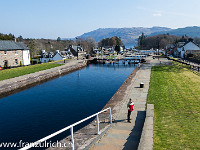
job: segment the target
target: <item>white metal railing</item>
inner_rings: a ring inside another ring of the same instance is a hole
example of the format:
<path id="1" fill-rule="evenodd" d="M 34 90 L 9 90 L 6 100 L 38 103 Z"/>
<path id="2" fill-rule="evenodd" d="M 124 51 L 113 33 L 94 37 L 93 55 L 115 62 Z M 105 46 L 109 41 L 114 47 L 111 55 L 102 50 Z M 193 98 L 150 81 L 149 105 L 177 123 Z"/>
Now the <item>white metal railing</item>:
<path id="1" fill-rule="evenodd" d="M 71 133 L 71 142 L 72 150 L 74 150 L 74 142 L 73 131 L 73 127 L 91 118 L 96 116 L 97 118 L 97 134 L 99 134 L 99 114 L 108 110 L 109 108 L 110 110 L 110 123 L 112 123 L 112 116 L 111 109 L 110 107 L 106 109 L 105 109 L 90 116 L 75 123 L 60 130 L 50 135 L 43 138 L 20 149 L 21 150 L 26 150 L 35 146 L 42 142 L 43 142 L 63 132 L 69 129 L 70 129 Z"/>

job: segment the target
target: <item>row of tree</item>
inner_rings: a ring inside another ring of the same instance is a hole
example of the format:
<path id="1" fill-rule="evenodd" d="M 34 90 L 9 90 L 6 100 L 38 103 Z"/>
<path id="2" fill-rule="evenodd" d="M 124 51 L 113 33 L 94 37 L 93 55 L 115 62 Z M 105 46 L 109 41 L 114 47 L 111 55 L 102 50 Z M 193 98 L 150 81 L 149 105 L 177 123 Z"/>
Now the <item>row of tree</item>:
<path id="1" fill-rule="evenodd" d="M 141 36 L 139 36 L 138 41 L 138 47 L 136 48 L 143 49 L 152 49 L 150 48 L 159 49 L 163 49 L 169 44 L 177 44 L 178 42 L 182 42 L 193 41 L 198 44 L 200 44 L 200 38 L 197 37 L 193 39 L 192 38 L 185 35 L 181 37 L 182 36 L 178 36 L 167 34 L 163 34 L 159 35 L 151 36 L 148 37 L 144 35 L 144 34 L 143 32 Z"/>
<path id="2" fill-rule="evenodd" d="M 123 43 L 119 37 L 115 36 L 114 37 L 103 39 L 98 43 L 99 48 L 100 47 L 111 46 L 117 46 L 115 45 L 122 46 L 123 44 Z"/>
<path id="3" fill-rule="evenodd" d="M 120 46 L 123 46 L 123 43 L 119 37 L 115 36 L 114 37 L 103 39 L 98 43 L 98 46 L 101 47 L 109 46 L 112 47 L 116 47 L 114 49 L 117 53 L 117 55 L 120 51 Z"/>
<path id="4" fill-rule="evenodd" d="M 0 33 L 0 40 L 14 40 L 15 36 L 14 35 L 10 33 L 11 34 L 4 34 Z"/>

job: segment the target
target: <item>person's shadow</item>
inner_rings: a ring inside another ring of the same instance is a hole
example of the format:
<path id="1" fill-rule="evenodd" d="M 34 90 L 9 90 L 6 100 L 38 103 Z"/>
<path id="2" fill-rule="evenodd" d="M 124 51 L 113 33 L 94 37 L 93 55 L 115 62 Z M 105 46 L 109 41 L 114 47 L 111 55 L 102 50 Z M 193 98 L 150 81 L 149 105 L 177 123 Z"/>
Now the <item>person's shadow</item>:
<path id="1" fill-rule="evenodd" d="M 135 121 L 135 125 L 130 134 L 128 138 L 126 139 L 127 141 L 124 145 L 124 146 L 123 150 L 137 150 L 140 140 L 142 132 L 142 130 L 143 128 L 146 115 L 146 111 L 138 111 L 137 116 Z"/>

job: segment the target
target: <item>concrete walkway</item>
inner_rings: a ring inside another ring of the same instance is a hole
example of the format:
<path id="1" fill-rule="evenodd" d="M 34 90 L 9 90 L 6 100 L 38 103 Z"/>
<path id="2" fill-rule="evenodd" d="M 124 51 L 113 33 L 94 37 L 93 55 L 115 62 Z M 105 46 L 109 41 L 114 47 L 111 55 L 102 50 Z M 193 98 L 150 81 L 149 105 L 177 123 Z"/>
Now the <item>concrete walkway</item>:
<path id="1" fill-rule="evenodd" d="M 121 107 L 121 108 L 112 128 L 105 133 L 101 138 L 90 147 L 90 150 L 128 150 L 132 150 L 137 149 L 139 144 L 145 118 L 146 113 L 145 108 L 150 79 L 151 69 L 152 66 L 160 64 L 164 64 L 170 62 L 166 59 L 152 59 L 152 57 L 147 58 L 149 64 L 143 64 L 139 71 L 137 73 L 133 80 L 132 80 L 130 85 L 128 88 L 128 94 L 126 99 Z M 126 119 L 127 119 L 127 105 L 129 98 L 132 98 L 135 104 L 135 108 L 131 115 L 131 123 L 128 123 Z M 144 84 L 144 88 L 139 88 L 141 82 L 145 83 Z"/>

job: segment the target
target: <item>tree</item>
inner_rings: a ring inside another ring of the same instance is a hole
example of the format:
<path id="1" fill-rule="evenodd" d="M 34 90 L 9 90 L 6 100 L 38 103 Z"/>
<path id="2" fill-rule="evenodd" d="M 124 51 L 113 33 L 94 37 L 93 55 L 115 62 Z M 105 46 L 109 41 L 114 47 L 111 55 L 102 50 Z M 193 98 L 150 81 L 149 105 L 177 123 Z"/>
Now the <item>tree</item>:
<path id="1" fill-rule="evenodd" d="M 18 37 L 18 41 L 22 42 L 23 38 L 21 35 Z"/>
<path id="2" fill-rule="evenodd" d="M 32 59 L 36 53 L 37 47 L 36 49 L 36 44 L 34 40 L 30 40 L 29 44 L 28 44 L 30 51 L 31 61 Z M 32 62 L 33 64 L 33 61 Z"/>
<path id="3" fill-rule="evenodd" d="M 174 44 L 178 42 L 179 42 L 181 37 L 172 35 L 164 34 L 152 36 L 146 37 L 146 36 L 142 34 L 138 39 L 138 45 L 140 49 L 152 49 L 150 48 L 158 49 L 162 49 L 167 48 L 165 47 L 169 44 Z"/>
<path id="4" fill-rule="evenodd" d="M 59 37 L 58 36 L 57 41 L 61 41 L 61 38 Z"/>
<path id="5" fill-rule="evenodd" d="M 118 45 L 115 46 L 115 51 L 117 52 L 117 56 L 119 54 L 120 50 L 120 46 Z"/>
<path id="6" fill-rule="evenodd" d="M 144 45 L 144 44 L 146 37 L 142 31 L 142 35 L 140 37 L 139 35 L 138 42 L 138 46 L 141 48 L 139 49 L 143 49 Z"/>
<path id="7" fill-rule="evenodd" d="M 123 44 L 120 38 L 116 36 L 115 37 L 116 45 L 122 46 Z"/>
<path id="8" fill-rule="evenodd" d="M 200 45 L 200 38 L 199 37 L 195 37 L 194 40 L 195 43 L 199 45 Z"/>
<path id="9" fill-rule="evenodd" d="M 98 43 L 99 47 L 110 46 L 116 46 L 117 45 L 122 46 L 123 44 L 120 38 L 116 36 L 113 37 L 104 39 L 103 39 Z"/>
<path id="10" fill-rule="evenodd" d="M 14 35 L 10 33 L 8 36 L 8 34 L 4 34 L 0 33 L 0 40 L 14 40 L 15 36 Z"/>
<path id="11" fill-rule="evenodd" d="M 93 48 L 96 47 L 97 43 L 96 45 L 96 42 L 93 37 L 91 37 L 84 39 L 80 38 L 76 38 L 76 45 L 78 45 L 84 48 L 88 54 L 92 54 Z"/>

